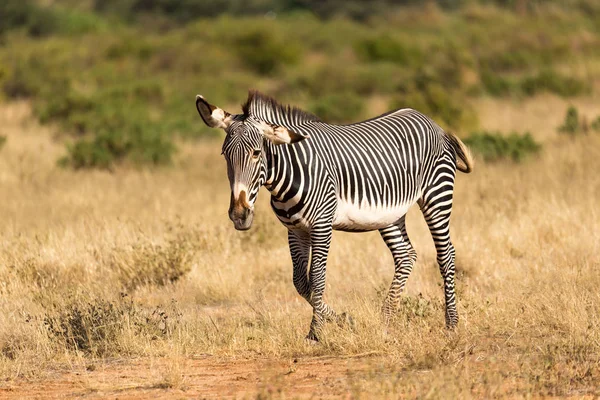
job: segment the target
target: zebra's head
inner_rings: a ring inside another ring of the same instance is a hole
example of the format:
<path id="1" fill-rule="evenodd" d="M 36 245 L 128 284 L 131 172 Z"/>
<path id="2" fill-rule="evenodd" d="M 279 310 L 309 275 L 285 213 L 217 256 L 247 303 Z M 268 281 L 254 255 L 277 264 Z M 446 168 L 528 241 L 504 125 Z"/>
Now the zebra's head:
<path id="1" fill-rule="evenodd" d="M 226 135 L 222 148 L 222 153 L 227 161 L 227 170 L 231 191 L 229 217 L 237 230 L 246 230 L 250 228 L 253 220 L 255 202 L 260 188 L 265 182 L 267 178 L 267 166 L 269 146 L 269 142 L 277 145 L 287 143 L 293 143 L 306 138 L 281 126 L 277 126 L 261 120 L 254 116 L 247 113 L 233 115 L 222 109 L 208 103 L 202 96 L 198 95 L 196 99 L 196 108 L 206 125 L 213 128 L 225 129 Z"/>

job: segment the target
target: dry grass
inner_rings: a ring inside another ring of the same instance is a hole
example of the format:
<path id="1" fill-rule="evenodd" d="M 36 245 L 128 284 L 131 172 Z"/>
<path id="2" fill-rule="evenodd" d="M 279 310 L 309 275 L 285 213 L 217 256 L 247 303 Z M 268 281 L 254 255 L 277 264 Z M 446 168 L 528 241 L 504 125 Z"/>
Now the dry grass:
<path id="1" fill-rule="evenodd" d="M 246 233 L 235 232 L 226 215 L 229 193 L 218 143 L 185 144 L 177 165 L 167 169 L 139 171 L 131 169 L 108 172 L 74 172 L 54 167 L 62 145 L 53 141 L 51 132 L 32 123 L 26 103 L 1 107 L 0 122 L 8 141 L 0 152 L 1 219 L 0 245 L 0 377 L 8 384 L 50 378 L 52 371 L 86 368 L 108 359 L 166 360 L 148 382 L 156 388 L 183 390 L 194 381 L 187 374 L 186 360 L 208 355 L 234 364 L 239 360 L 287 360 L 317 356 L 350 357 L 372 355 L 345 376 L 343 392 L 366 398 L 372 395 L 440 398 L 545 395 L 599 395 L 600 367 L 600 179 L 600 135 L 569 140 L 549 131 L 542 115 L 518 114 L 530 127 L 543 126 L 545 130 L 531 132 L 546 139 L 542 155 L 522 165 L 479 163 L 473 175 L 459 175 L 452 229 L 458 256 L 459 328 L 454 334 L 444 330 L 441 281 L 430 236 L 417 210 L 409 212 L 408 230 L 419 256 L 400 312 L 385 336 L 378 318 L 380 305 L 392 275 L 392 260 L 378 234 L 335 234 L 328 271 L 327 297 L 334 308 L 352 313 L 357 325 L 355 333 L 328 325 L 324 342 L 316 347 L 304 343 L 312 311 L 294 291 L 285 231 L 269 210 L 267 192 L 261 196 L 253 229 Z M 256 388 L 255 394 L 278 397 L 286 389 L 283 379 L 273 379 L 269 388 Z M 564 114 L 562 107 L 547 114 Z M 287 375 L 296 371 L 291 363 Z"/>

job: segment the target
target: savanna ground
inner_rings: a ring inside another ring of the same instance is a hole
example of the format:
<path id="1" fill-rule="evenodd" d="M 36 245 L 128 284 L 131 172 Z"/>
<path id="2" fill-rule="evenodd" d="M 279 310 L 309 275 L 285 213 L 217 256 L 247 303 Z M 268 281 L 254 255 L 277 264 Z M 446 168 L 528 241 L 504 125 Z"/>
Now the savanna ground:
<path id="1" fill-rule="evenodd" d="M 592 133 L 572 138 L 556 133 L 568 102 L 549 95 L 519 102 L 482 101 L 477 112 L 485 128 L 507 130 L 507 123 L 531 126 L 545 150 L 523 163 L 478 163 L 472 175 L 458 174 L 451 230 L 457 254 L 460 324 L 454 333 L 444 328 L 442 288 L 432 241 L 418 210 L 409 211 L 408 231 L 419 256 L 399 312 L 385 333 L 378 314 L 393 273 L 392 258 L 378 234 L 335 234 L 329 262 L 326 295 L 333 308 L 351 313 L 357 325 L 354 331 L 328 325 L 323 342 L 312 346 L 305 341 L 312 310 L 295 292 L 285 230 L 270 211 L 266 192 L 260 196 L 253 228 L 247 232 L 236 232 L 227 217 L 229 191 L 219 141 L 182 143 L 173 167 L 152 169 L 120 168 L 113 171 L 73 171 L 55 165 L 65 148 L 55 138 L 53 126 L 38 126 L 27 102 L 14 102 L 0 107 L 0 124 L 7 139 L 0 153 L 0 221 L 0 398 L 92 397 L 145 398 L 199 397 L 294 398 L 298 397 L 411 398 L 569 396 L 593 398 L 600 395 L 600 212 L 600 134 Z M 597 98 L 586 97 L 571 101 L 584 111 L 596 112 Z"/>

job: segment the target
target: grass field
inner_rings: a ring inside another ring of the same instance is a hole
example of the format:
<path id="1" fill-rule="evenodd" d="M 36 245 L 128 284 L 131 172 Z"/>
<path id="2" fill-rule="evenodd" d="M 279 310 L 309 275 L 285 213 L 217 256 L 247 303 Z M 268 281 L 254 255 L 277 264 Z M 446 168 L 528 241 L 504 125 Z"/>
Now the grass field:
<path id="1" fill-rule="evenodd" d="M 268 207 L 268 192 L 260 196 L 253 228 L 247 232 L 236 232 L 227 217 L 229 191 L 219 141 L 182 143 L 173 167 L 154 169 L 119 168 L 114 171 L 75 171 L 55 166 L 64 149 L 53 126 L 38 126 L 26 101 L 4 104 L 0 109 L 0 125 L 7 140 L 0 152 L 1 219 L 0 243 L 0 397 L 116 396 L 120 398 L 226 396 L 258 398 L 333 397 L 369 398 L 373 396 L 414 398 L 566 396 L 587 397 L 600 396 L 600 207 L 600 133 L 571 138 L 557 134 L 552 120 L 560 121 L 568 104 L 550 95 L 516 105 L 499 101 L 482 102 L 478 111 L 487 128 L 506 130 L 504 119 L 492 115 L 508 115 L 509 123 L 523 122 L 542 143 L 545 151 L 523 163 L 477 163 L 474 174 L 458 176 L 452 224 L 453 240 L 457 251 L 459 312 L 461 319 L 456 333 L 444 330 L 442 289 L 432 241 L 417 209 L 409 211 L 408 231 L 419 256 L 400 310 L 385 335 L 378 313 L 393 272 L 391 256 L 377 233 L 335 234 L 329 263 L 326 296 L 333 308 L 351 313 L 357 324 L 355 332 L 327 325 L 323 342 L 314 346 L 303 341 L 311 318 L 311 308 L 295 293 L 285 231 Z M 584 98 L 573 101 L 583 110 L 592 110 L 598 99 Z"/>

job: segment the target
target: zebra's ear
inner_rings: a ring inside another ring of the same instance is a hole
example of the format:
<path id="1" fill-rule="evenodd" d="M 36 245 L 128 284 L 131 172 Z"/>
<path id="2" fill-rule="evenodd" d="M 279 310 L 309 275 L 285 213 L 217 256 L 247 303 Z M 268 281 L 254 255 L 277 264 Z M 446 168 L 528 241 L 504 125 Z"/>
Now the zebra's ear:
<path id="1" fill-rule="evenodd" d="M 308 135 L 303 135 L 288 129 L 282 126 L 274 125 L 263 123 L 261 127 L 263 132 L 264 136 L 276 145 L 285 144 L 295 143 L 305 139 L 309 137 Z"/>
<path id="2" fill-rule="evenodd" d="M 222 109 L 212 105 L 207 102 L 201 95 L 196 95 L 196 107 L 201 117 L 206 125 L 212 128 L 219 128 L 226 129 L 231 123 L 231 114 L 227 112 Z"/>

